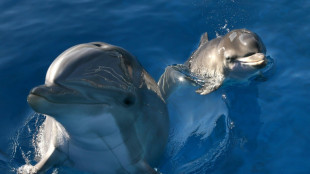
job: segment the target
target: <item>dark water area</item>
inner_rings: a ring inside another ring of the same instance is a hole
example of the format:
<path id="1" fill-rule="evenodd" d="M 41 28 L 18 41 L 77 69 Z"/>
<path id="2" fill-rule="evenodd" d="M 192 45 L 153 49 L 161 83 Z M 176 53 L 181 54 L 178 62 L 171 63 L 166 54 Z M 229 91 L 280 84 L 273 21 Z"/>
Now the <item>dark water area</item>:
<path id="1" fill-rule="evenodd" d="M 120 46 L 132 53 L 157 81 L 168 65 L 184 63 L 193 51 L 197 48 L 201 34 L 208 31 L 209 38 L 214 38 L 218 35 L 223 35 L 232 29 L 246 28 L 257 33 L 262 39 L 267 49 L 267 54 L 275 61 L 273 66 L 262 78 L 252 79 L 251 83 L 232 86 L 218 90 L 225 95 L 230 123 L 234 124 L 230 132 L 229 145 L 223 154 L 206 169 L 195 173 L 232 174 L 265 173 L 271 174 L 286 173 L 306 174 L 310 172 L 310 119 L 309 115 L 310 93 L 310 52 L 309 48 L 310 38 L 310 1 L 284 1 L 267 0 L 259 1 L 225 0 L 214 1 L 208 0 L 178 1 L 108 1 L 79 0 L 55 1 L 11 1 L 5 0 L 0 2 L 1 13 L 0 18 L 0 99 L 0 146 L 3 152 L 0 153 L 0 170 L 6 173 L 17 167 L 26 163 L 21 151 L 29 152 L 29 160 L 33 163 L 31 143 L 21 138 L 16 138 L 22 131 L 25 139 L 31 139 L 31 135 L 36 129 L 36 119 L 26 100 L 29 91 L 34 87 L 44 83 L 45 74 L 52 61 L 62 52 L 73 45 L 95 41 L 101 41 Z M 199 138 L 191 137 L 190 142 L 183 149 L 184 154 L 199 153 L 195 152 L 188 153 L 199 142 Z M 172 170 L 168 160 L 163 162 L 162 172 Z M 59 173 L 77 173 L 70 169 L 59 169 Z M 26 120 L 31 122 L 25 125 Z"/>

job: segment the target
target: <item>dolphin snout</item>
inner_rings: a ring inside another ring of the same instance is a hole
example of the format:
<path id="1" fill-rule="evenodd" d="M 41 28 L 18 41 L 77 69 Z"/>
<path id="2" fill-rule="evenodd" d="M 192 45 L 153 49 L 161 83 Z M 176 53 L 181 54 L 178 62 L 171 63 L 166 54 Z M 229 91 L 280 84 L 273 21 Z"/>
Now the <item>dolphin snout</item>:
<path id="1" fill-rule="evenodd" d="M 39 86 L 38 86 L 34 88 L 30 91 L 30 94 L 32 94 L 44 97 L 52 95 L 59 95 L 70 94 L 75 93 L 71 90 L 60 86 L 55 85 L 51 86 L 41 85 Z"/>
<path id="2" fill-rule="evenodd" d="M 240 63 L 244 65 L 257 66 L 261 66 L 265 64 L 266 63 L 266 59 L 264 54 L 262 53 L 257 53 L 250 55 L 250 56 L 238 58 L 236 60 L 240 62 L 242 62 Z"/>
<path id="3" fill-rule="evenodd" d="M 67 88 L 61 86 L 55 85 L 49 86 L 45 85 L 41 85 L 36 87 L 31 90 L 28 96 L 28 100 L 27 100 L 29 104 L 34 101 L 32 101 L 33 96 L 44 99 L 50 102 L 58 103 L 61 102 L 66 102 L 69 100 L 71 100 L 77 98 L 77 92 Z"/>
<path id="4" fill-rule="evenodd" d="M 42 85 L 40 86 L 34 87 L 30 92 L 30 94 L 38 95 L 41 96 L 48 93 L 54 91 L 44 85 Z"/>

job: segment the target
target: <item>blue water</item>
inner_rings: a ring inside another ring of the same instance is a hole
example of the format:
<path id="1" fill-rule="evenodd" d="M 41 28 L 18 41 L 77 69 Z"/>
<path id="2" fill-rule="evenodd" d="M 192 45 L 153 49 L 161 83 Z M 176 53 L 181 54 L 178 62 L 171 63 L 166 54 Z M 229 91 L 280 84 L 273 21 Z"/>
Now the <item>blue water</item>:
<path id="1" fill-rule="evenodd" d="M 222 35 L 233 29 L 246 28 L 255 32 L 261 37 L 267 49 L 267 55 L 274 59 L 274 66 L 264 77 L 255 79 L 249 84 L 232 86 L 222 90 L 226 94 L 229 118 L 233 123 L 229 144 L 217 160 L 204 162 L 208 167 L 203 172 L 218 174 L 228 173 L 233 174 L 263 173 L 272 174 L 289 174 L 293 173 L 304 174 L 310 173 L 310 116 L 310 91 L 310 51 L 309 47 L 310 39 L 310 2 L 306 1 L 272 0 L 254 1 L 232 0 L 218 0 L 166 1 L 162 0 L 152 1 L 115 1 L 111 0 L 101 1 L 88 0 L 46 1 L 16 1 L 2 0 L 0 4 L 1 13 L 0 18 L 0 99 L 0 147 L 4 154 L 0 153 L 0 168 L 3 173 L 8 173 L 11 169 L 26 163 L 25 158 L 34 163 L 32 145 L 29 141 L 31 134 L 37 130 L 39 116 L 35 116 L 25 100 L 31 88 L 43 83 L 47 69 L 54 58 L 66 49 L 76 44 L 94 41 L 102 41 L 123 47 L 137 57 L 137 58 L 146 69 L 157 81 L 167 65 L 185 62 L 191 53 L 197 46 L 200 36 L 204 32 L 208 32 L 210 38 L 215 38 L 217 34 Z M 194 138 L 191 143 L 184 146 L 183 150 L 190 160 L 192 151 L 199 142 Z M 170 171 L 173 166 L 169 165 L 169 158 L 163 158 L 161 171 Z M 70 169 L 59 169 L 59 173 L 76 173 Z"/>

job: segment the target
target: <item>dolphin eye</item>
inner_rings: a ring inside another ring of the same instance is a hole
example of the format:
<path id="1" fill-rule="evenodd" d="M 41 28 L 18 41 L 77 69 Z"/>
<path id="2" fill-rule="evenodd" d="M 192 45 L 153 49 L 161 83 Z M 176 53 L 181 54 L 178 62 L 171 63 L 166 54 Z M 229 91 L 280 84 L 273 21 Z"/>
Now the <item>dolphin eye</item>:
<path id="1" fill-rule="evenodd" d="M 134 105 L 135 103 L 135 97 L 133 96 L 128 96 L 124 98 L 123 103 L 124 105 L 128 107 Z"/>
<path id="2" fill-rule="evenodd" d="M 238 56 L 228 56 L 227 58 L 226 56 L 226 61 L 230 62 L 234 61 L 237 57 Z"/>

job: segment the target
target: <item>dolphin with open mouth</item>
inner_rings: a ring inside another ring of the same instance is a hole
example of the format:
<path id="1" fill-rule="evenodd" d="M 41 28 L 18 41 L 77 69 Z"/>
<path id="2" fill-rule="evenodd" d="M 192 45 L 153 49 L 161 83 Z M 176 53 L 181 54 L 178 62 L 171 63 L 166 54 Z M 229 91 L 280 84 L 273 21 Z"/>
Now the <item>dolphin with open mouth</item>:
<path id="1" fill-rule="evenodd" d="M 75 168 L 85 172 L 117 174 L 130 173 L 157 173 L 154 169 L 157 165 L 166 145 L 169 131 L 169 119 L 166 106 L 159 88 L 153 79 L 133 56 L 122 48 L 101 42 L 92 42 L 94 43 L 81 44 L 68 49 L 54 60 L 46 74 L 45 84 L 32 89 L 27 100 L 29 104 L 36 112 L 46 115 L 46 119 L 41 128 L 40 140 L 37 151 L 40 155 L 40 159 L 36 165 L 24 165 L 18 169 L 18 173 L 43 173 L 53 166 L 63 165 Z"/>
<path id="2" fill-rule="evenodd" d="M 258 35 L 246 29 L 238 29 L 209 41 L 206 33 L 202 35 L 199 46 L 184 64 L 177 64 L 166 67 L 165 71 L 159 79 L 158 84 L 167 103 L 171 125 L 168 143 L 165 157 L 167 162 L 160 167 L 163 172 L 174 173 L 209 173 L 220 159 L 228 152 L 231 141 L 231 131 L 233 123 L 230 119 L 230 111 L 229 100 L 223 90 L 217 90 L 220 86 L 243 81 L 250 81 L 249 79 L 262 72 L 267 62 L 265 55 L 266 51 L 265 47 Z"/>
<path id="3" fill-rule="evenodd" d="M 158 83 L 166 99 L 174 89 L 176 87 L 184 81 L 179 79 L 185 78 L 192 81 L 198 82 L 201 87 L 196 92 L 202 95 L 207 94 L 219 88 L 226 79 L 245 79 L 251 77 L 266 65 L 267 60 L 265 55 L 266 51 L 265 47 L 259 36 L 255 33 L 245 29 L 239 29 L 231 31 L 224 36 L 220 36 L 212 40 L 208 41 L 208 34 L 204 33 L 201 37 L 199 46 L 185 63 L 181 65 L 173 65 L 166 68 L 165 72 L 161 77 Z M 180 78 L 180 72 L 182 72 L 184 77 Z"/>

